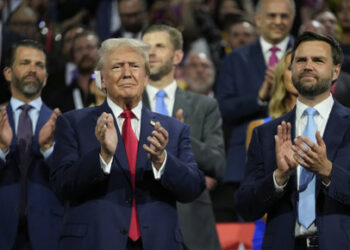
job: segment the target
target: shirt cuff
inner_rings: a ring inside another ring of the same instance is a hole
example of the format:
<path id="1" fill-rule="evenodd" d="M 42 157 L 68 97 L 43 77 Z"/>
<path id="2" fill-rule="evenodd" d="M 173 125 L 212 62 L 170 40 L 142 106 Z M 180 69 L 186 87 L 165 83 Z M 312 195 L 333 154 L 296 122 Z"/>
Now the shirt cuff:
<path id="1" fill-rule="evenodd" d="M 321 183 L 325 186 L 323 187 L 328 188 L 330 186 L 331 182 L 330 180 L 328 183 L 325 183 L 322 179 Z"/>
<path id="2" fill-rule="evenodd" d="M 8 148 L 7 152 L 4 153 L 0 148 L 0 159 L 3 159 L 1 160 L 6 161 L 6 157 L 9 153 L 9 149 Z"/>
<path id="3" fill-rule="evenodd" d="M 113 160 L 113 157 L 111 160 L 108 164 L 105 162 L 100 153 L 99 155 L 100 161 L 100 165 L 104 173 L 108 175 L 109 174 L 110 174 L 112 164 Z"/>
<path id="4" fill-rule="evenodd" d="M 257 102 L 259 106 L 266 107 L 267 106 L 269 102 L 267 101 L 265 101 L 261 100 L 258 96 L 257 98 Z"/>
<path id="5" fill-rule="evenodd" d="M 277 184 L 275 177 L 275 170 L 273 173 L 273 179 L 274 185 L 276 192 L 283 192 L 285 187 L 286 187 L 287 184 L 289 179 L 287 180 L 285 184 L 281 186 Z"/>
<path id="6" fill-rule="evenodd" d="M 163 163 L 159 170 L 156 169 L 153 163 L 152 164 L 152 168 L 154 176 L 155 179 L 157 180 L 161 179 L 162 174 L 163 176 L 165 166 L 167 159 L 167 153 L 165 150 L 165 158 Z"/>
<path id="7" fill-rule="evenodd" d="M 45 160 L 52 154 L 54 147 L 54 143 L 48 150 L 44 151 L 40 149 L 40 151 L 43 156 Z"/>

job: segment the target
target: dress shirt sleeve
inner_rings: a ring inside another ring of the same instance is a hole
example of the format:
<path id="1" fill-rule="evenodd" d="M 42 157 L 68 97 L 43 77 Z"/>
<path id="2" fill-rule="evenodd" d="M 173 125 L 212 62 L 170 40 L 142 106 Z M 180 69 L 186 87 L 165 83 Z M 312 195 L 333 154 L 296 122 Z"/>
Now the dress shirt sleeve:
<path id="1" fill-rule="evenodd" d="M 152 164 L 152 168 L 155 179 L 157 180 L 161 179 L 161 175 L 162 176 L 164 172 L 164 168 L 167 160 L 167 153 L 165 150 L 165 159 L 162 165 L 159 170 L 156 169 L 153 163 Z"/>
<path id="2" fill-rule="evenodd" d="M 109 174 L 110 174 L 112 164 L 113 160 L 113 157 L 112 159 L 108 164 L 105 162 L 101 155 L 102 154 L 99 154 L 100 164 L 101 167 L 104 173 L 108 175 Z"/>
<path id="3" fill-rule="evenodd" d="M 6 150 L 8 151 L 4 153 L 0 148 L 0 159 L 3 159 L 1 160 L 6 161 L 6 157 L 9 153 L 9 150 Z"/>
<path id="4" fill-rule="evenodd" d="M 289 178 L 288 180 L 287 180 L 285 184 L 280 186 L 280 185 L 277 184 L 275 176 L 275 172 L 273 172 L 273 180 L 276 192 L 283 192 L 284 190 L 284 189 L 288 183 Z"/>
<path id="5" fill-rule="evenodd" d="M 40 152 L 43 156 L 45 160 L 49 158 L 48 157 L 52 154 L 54 147 L 54 143 L 48 150 L 44 151 L 40 149 Z"/>

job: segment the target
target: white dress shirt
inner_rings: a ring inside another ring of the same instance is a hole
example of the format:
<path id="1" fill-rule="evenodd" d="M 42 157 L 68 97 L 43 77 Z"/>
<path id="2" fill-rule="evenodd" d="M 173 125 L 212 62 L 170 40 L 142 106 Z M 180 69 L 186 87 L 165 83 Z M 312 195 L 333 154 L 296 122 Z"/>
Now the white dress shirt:
<path id="1" fill-rule="evenodd" d="M 131 110 L 134 114 L 135 116 L 136 117 L 131 119 L 131 125 L 137 139 L 139 140 L 140 134 L 141 124 L 142 102 L 140 101 L 136 107 Z M 120 132 L 122 135 L 122 127 L 125 119 L 121 116 L 121 115 L 124 110 L 113 102 L 110 98 L 107 97 L 107 103 L 108 105 L 111 109 L 115 118 L 116 118 L 117 125 Z M 103 171 L 105 174 L 109 174 L 111 170 L 113 159 L 108 163 L 106 163 L 103 159 L 101 155 L 100 156 L 100 161 L 101 167 Z M 160 178 L 164 171 L 164 167 L 167 159 L 167 153 L 164 161 L 160 169 L 158 170 L 157 170 L 152 163 L 152 167 L 155 179 L 160 179 Z"/>
<path id="2" fill-rule="evenodd" d="M 272 46 L 275 46 L 279 48 L 279 49 L 280 50 L 276 51 L 276 55 L 279 60 L 281 59 L 287 49 L 289 40 L 289 36 L 288 36 L 279 43 L 274 45 L 269 43 L 266 41 L 260 36 L 259 40 L 261 45 L 262 51 L 266 65 L 270 64 L 269 63 L 269 60 L 272 53 L 270 50 Z"/>
<path id="3" fill-rule="evenodd" d="M 162 90 L 164 90 L 166 94 L 165 98 L 164 96 L 164 100 L 166 107 L 167 107 L 169 116 L 172 116 L 173 112 L 174 105 L 175 101 L 175 94 L 177 86 L 177 84 L 175 80 L 172 83 Z M 153 112 L 155 112 L 156 100 L 156 94 L 160 90 L 148 84 L 146 87 L 146 90 L 149 98 L 150 108 Z"/>
<path id="4" fill-rule="evenodd" d="M 41 97 L 37 97 L 39 98 L 27 103 L 33 107 L 28 111 L 28 114 L 32 122 L 33 136 L 35 135 L 35 131 L 37 123 L 39 116 L 40 110 L 42 106 L 42 101 Z M 14 118 L 15 131 L 13 135 L 17 134 L 19 117 L 22 111 L 20 107 L 21 106 L 26 103 L 24 103 L 24 102 L 12 97 L 10 100 L 10 107 L 12 108 L 13 120 Z M 48 158 L 53 151 L 53 146 L 44 152 L 44 151 L 40 150 L 45 159 Z M 3 152 L 0 148 L 0 158 L 5 161 L 6 156 L 9 152 L 9 149 L 7 152 Z"/>
<path id="5" fill-rule="evenodd" d="M 317 128 L 320 134 L 322 138 L 327 124 L 330 113 L 333 106 L 334 102 L 332 95 L 331 94 L 328 98 L 313 107 L 318 111 L 314 118 Z M 301 136 L 304 130 L 307 123 L 307 115 L 303 113 L 308 106 L 302 103 L 297 98 L 296 106 L 295 129 L 295 136 Z M 302 227 L 297 220 L 295 230 L 295 236 L 314 234 L 317 230 L 315 222 L 307 229 L 303 226 Z M 297 168 L 297 191 L 299 188 L 299 184 L 301 169 L 300 164 Z M 283 188 L 288 184 L 286 183 L 282 186 L 278 186 L 274 177 L 274 181 L 275 187 L 277 191 L 283 191 Z M 325 185 L 326 184 L 322 183 L 326 186 L 330 184 Z"/>

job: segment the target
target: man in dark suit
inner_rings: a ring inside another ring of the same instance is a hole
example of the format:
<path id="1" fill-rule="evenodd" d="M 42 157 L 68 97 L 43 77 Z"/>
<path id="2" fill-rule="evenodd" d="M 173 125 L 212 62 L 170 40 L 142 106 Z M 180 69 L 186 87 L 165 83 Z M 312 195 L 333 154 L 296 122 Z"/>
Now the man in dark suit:
<path id="1" fill-rule="evenodd" d="M 56 95 L 52 97 L 48 104 L 51 107 L 59 107 L 63 113 L 74 109 L 79 109 L 90 106 L 90 104 L 94 102 L 94 97 L 89 91 L 89 86 L 91 82 L 91 76 L 93 73 L 96 66 L 98 56 L 97 52 L 100 44 L 98 36 L 92 30 L 84 30 L 77 33 L 74 37 L 72 47 L 72 51 L 74 59 L 74 63 L 76 64 L 77 68 L 76 74 L 73 76 L 72 81 L 69 85 L 65 86 L 60 90 L 56 90 Z"/>
<path id="2" fill-rule="evenodd" d="M 235 199 L 238 211 L 246 220 L 253 220 L 261 217 L 267 212 L 267 220 L 263 248 L 278 249 L 350 249 L 350 240 L 346 230 L 350 225 L 350 196 L 348 184 L 350 180 L 349 168 L 350 132 L 350 110 L 334 100 L 330 92 L 332 82 L 339 76 L 343 54 L 337 41 L 330 37 L 311 32 L 305 32 L 297 39 L 293 49 L 291 69 L 293 82 L 299 94 L 295 108 L 284 116 L 259 127 L 254 130 L 248 153 L 248 158 L 244 180 L 236 194 Z"/>
<path id="3" fill-rule="evenodd" d="M 289 35 L 293 23 L 295 12 L 294 0 L 260 0 L 257 4 L 255 18 L 256 24 L 260 34 L 258 41 L 249 45 L 237 49 L 227 55 L 221 65 L 217 82 L 217 98 L 225 126 L 229 128 L 225 136 L 227 141 L 227 148 L 226 171 L 223 182 L 224 185 L 220 186 L 213 195 L 214 201 L 216 205 L 216 213 L 218 221 L 236 220 L 234 213 L 233 203 L 230 198 L 242 179 L 243 177 L 246 154 L 245 144 L 247 127 L 250 121 L 261 118 L 267 117 L 267 105 L 271 94 L 273 75 L 274 77 L 274 66 L 284 53 L 292 44 L 293 40 Z"/>
<path id="4" fill-rule="evenodd" d="M 154 111 L 175 117 L 179 120 L 191 126 L 190 134 L 192 150 L 199 167 L 205 174 L 207 187 L 213 180 L 218 180 L 223 177 L 225 164 L 223 134 L 221 129 L 222 121 L 216 100 L 206 96 L 184 91 L 177 87 L 177 83 L 174 77 L 176 67 L 181 61 L 183 56 L 182 45 L 182 34 L 175 28 L 165 25 L 153 25 L 146 29 L 142 38 L 144 42 L 150 45 L 150 80 L 143 97 L 144 104 L 149 107 Z M 178 203 L 177 205 L 180 224 L 181 229 L 184 235 L 185 248 L 193 250 L 196 249 L 220 249 L 210 197 L 207 188 L 202 193 L 200 197 L 191 203 L 186 204 Z M 164 93 L 163 105 L 163 110 L 159 110 L 159 104 L 163 102 L 159 98 L 159 93 Z"/>
<path id="5" fill-rule="evenodd" d="M 6 250 L 15 249 L 36 249 L 40 250 L 54 249 L 58 248 L 58 240 L 61 229 L 63 213 L 63 206 L 49 186 L 49 164 L 53 147 L 53 134 L 56 118 L 61 112 L 57 109 L 52 112 L 42 101 L 40 95 L 47 78 L 45 53 L 43 47 L 35 41 L 29 40 L 23 40 L 15 45 L 11 50 L 9 64 L 4 70 L 5 79 L 10 82 L 12 96 L 6 109 L 2 109 L 0 115 L 0 222 L 0 248 Z"/>
<path id="6" fill-rule="evenodd" d="M 57 140 L 54 152 L 54 166 L 51 171 L 52 183 L 59 195 L 66 201 L 68 206 L 65 214 L 60 249 L 92 249 L 147 249 L 151 250 L 182 249 L 183 241 L 176 212 L 176 201 L 189 202 L 198 197 L 204 188 L 204 176 L 197 166 L 190 148 L 189 129 L 187 125 L 168 117 L 152 112 L 142 105 L 141 98 L 149 77 L 148 46 L 142 42 L 132 39 L 108 39 L 103 43 L 99 53 L 99 61 L 97 67 L 101 72 L 101 82 L 107 93 L 107 100 L 100 106 L 69 112 L 59 117 L 55 134 Z"/>

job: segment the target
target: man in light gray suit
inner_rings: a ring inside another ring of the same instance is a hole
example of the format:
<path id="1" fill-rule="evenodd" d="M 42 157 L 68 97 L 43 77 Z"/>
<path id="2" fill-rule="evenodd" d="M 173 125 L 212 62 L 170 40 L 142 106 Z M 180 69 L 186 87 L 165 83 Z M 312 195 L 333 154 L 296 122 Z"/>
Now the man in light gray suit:
<path id="1" fill-rule="evenodd" d="M 218 180 L 223 177 L 225 165 L 223 132 L 221 128 L 222 120 L 216 100 L 206 96 L 184 91 L 178 88 L 174 78 L 176 66 L 180 63 L 183 57 L 182 46 L 183 42 L 181 33 L 177 29 L 164 25 L 153 25 L 144 31 L 142 39 L 144 42 L 150 45 L 150 68 L 151 72 L 149 82 L 143 95 L 143 103 L 153 111 L 173 116 L 191 126 L 191 144 L 194 155 L 200 169 L 205 173 L 206 177 L 207 188 L 198 199 L 191 203 L 187 204 L 177 203 L 180 226 L 184 237 L 185 249 L 196 250 L 208 249 L 212 250 L 221 249 L 216 230 L 214 215 L 208 189 L 212 186 L 213 180 Z"/>

